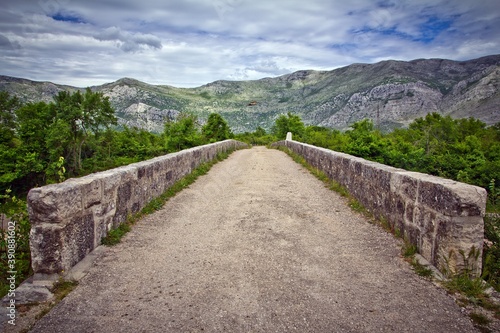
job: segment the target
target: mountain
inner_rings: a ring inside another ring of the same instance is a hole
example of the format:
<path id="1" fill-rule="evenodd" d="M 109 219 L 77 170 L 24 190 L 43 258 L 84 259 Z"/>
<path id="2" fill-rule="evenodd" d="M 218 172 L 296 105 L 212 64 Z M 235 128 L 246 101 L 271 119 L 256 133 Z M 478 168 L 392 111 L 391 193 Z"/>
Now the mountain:
<path id="1" fill-rule="evenodd" d="M 339 129 L 347 129 L 352 123 L 368 117 L 383 131 L 406 126 L 416 118 L 435 112 L 455 118 L 475 117 L 490 125 L 500 122 L 500 55 L 492 55 L 477 59 L 461 62 L 442 59 L 420 59 L 406 62 L 392 60 L 371 64 L 355 64 L 329 71 L 304 70 L 273 78 L 247 81 L 217 81 L 195 88 L 179 88 L 163 85 L 152 85 L 129 78 L 124 78 L 112 83 L 91 87 L 92 90 L 101 92 L 108 96 L 122 125 L 141 127 L 153 131 L 161 131 L 163 123 L 168 119 L 173 119 L 181 112 L 192 112 L 204 119 L 212 112 L 218 112 L 226 119 L 235 132 L 252 131 L 258 126 L 269 129 L 280 114 L 290 112 L 300 115 L 305 123 Z M 25 101 L 51 101 L 53 96 L 63 90 L 74 91 L 83 89 L 44 82 L 36 82 L 24 79 L 0 76 L 0 90 L 5 90 Z"/>

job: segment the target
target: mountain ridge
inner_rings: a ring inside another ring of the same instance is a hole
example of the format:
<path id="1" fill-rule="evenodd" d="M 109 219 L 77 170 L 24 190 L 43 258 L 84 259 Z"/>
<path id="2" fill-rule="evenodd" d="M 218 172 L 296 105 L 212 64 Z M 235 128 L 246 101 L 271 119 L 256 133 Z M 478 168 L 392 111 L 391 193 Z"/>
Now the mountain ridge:
<path id="1" fill-rule="evenodd" d="M 98 91 L 109 97 L 121 125 L 136 126 L 152 131 L 161 131 L 166 120 L 172 119 L 182 112 L 192 112 L 205 120 L 211 112 L 221 113 L 235 132 L 252 131 L 258 126 L 269 129 L 280 114 L 290 112 L 300 115 L 306 124 L 323 126 L 343 130 L 347 129 L 354 122 L 366 118 L 372 119 L 381 130 L 388 130 L 406 126 L 416 118 L 435 112 L 456 118 L 471 117 L 478 118 L 489 125 L 500 122 L 500 55 L 491 55 L 466 61 L 456 61 L 444 59 L 417 59 L 409 61 L 387 60 L 372 64 L 354 64 L 328 71 L 302 70 L 280 76 L 244 81 L 217 80 L 195 88 L 179 88 L 167 85 L 153 85 L 131 78 L 125 77 L 113 82 L 90 87 L 93 91 Z M 73 91 L 85 89 L 48 82 L 39 82 L 21 78 L 0 76 L 0 89 L 17 96 L 24 102 L 49 101 L 60 91 Z"/>

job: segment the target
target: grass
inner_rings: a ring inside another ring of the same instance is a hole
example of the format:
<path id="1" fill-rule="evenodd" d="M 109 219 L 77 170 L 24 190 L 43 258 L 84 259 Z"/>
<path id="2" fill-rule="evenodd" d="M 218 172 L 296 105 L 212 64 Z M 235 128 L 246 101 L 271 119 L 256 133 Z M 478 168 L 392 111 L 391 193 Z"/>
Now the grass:
<path id="1" fill-rule="evenodd" d="M 491 322 L 491 320 L 486 316 L 480 313 L 475 312 L 471 312 L 469 315 L 472 321 L 479 330 L 484 333 L 488 333 L 492 332 L 488 327 L 488 326 Z"/>
<path id="2" fill-rule="evenodd" d="M 69 280 L 59 279 L 53 286 L 51 290 L 55 297 L 55 301 L 58 302 L 62 300 L 65 297 L 74 289 L 75 289 L 78 284 L 78 282 Z"/>
<path id="3" fill-rule="evenodd" d="M 481 278 L 472 278 L 467 275 L 463 274 L 459 274 L 452 277 L 445 282 L 444 281 L 444 285 L 451 293 L 459 293 L 471 299 L 477 299 L 481 298 L 485 296 L 485 292 L 486 286 Z"/>
<path id="4" fill-rule="evenodd" d="M 485 316 L 485 315 L 478 313 L 473 312 L 473 313 L 470 314 L 471 319 L 477 324 L 482 326 L 487 325 L 492 321 Z"/>
<path id="5" fill-rule="evenodd" d="M 491 312 L 494 318 L 500 321 L 500 305 L 491 301 L 489 297 L 483 293 L 476 296 L 478 297 L 462 297 L 459 301 L 462 306 L 472 305 L 476 307 L 480 307 Z M 475 311 L 469 312 L 469 317 L 477 328 L 482 332 L 492 332 L 489 326 L 493 321 L 484 314 Z"/>
<path id="6" fill-rule="evenodd" d="M 116 228 L 109 231 L 106 237 L 102 239 L 102 243 L 103 245 L 112 246 L 118 244 L 121 240 L 122 237 L 131 230 L 131 222 L 128 221 L 131 219 L 127 219 L 127 222 L 120 225 Z"/>
<path id="7" fill-rule="evenodd" d="M 329 185 L 330 190 L 332 190 L 336 192 L 343 197 L 348 197 L 349 195 L 349 193 L 346 188 L 339 184 L 338 182 L 331 180 L 330 187 Z"/>
<path id="8" fill-rule="evenodd" d="M 425 278 L 430 279 L 432 278 L 434 274 L 432 270 L 421 264 L 413 257 L 411 264 L 416 274 L 420 276 Z"/>
<path id="9" fill-rule="evenodd" d="M 429 268 L 422 264 L 416 259 L 415 255 L 418 254 L 418 250 L 416 246 L 412 244 L 405 239 L 401 251 L 402 255 L 408 263 L 412 266 L 415 273 L 420 276 L 430 280 L 434 277 L 434 272 Z M 398 238 L 400 233 L 395 232 L 395 234 Z"/>
<path id="10" fill-rule="evenodd" d="M 420 276 L 428 279 L 432 279 L 434 275 L 433 271 L 424 265 L 423 265 L 414 257 L 418 252 L 417 246 L 411 244 L 406 239 L 402 247 L 401 252 L 406 261 L 411 264 L 415 273 Z"/>
<path id="11" fill-rule="evenodd" d="M 476 271 L 478 258 L 481 253 L 473 247 L 467 255 L 464 251 L 459 251 L 459 256 L 461 257 L 464 267 L 460 272 L 451 271 L 450 269 L 444 269 L 448 276 L 448 280 L 444 281 L 442 284 L 450 293 L 457 294 L 461 296 L 459 300 L 462 306 L 471 305 L 475 307 L 481 307 L 491 312 L 495 318 L 500 319 L 500 304 L 495 303 L 486 292 L 488 285 L 481 277 L 475 277 L 474 272 Z M 491 332 L 488 326 L 491 321 L 484 315 L 476 312 L 472 312 L 468 315 L 475 324 L 477 328 L 483 332 Z M 451 252 L 448 257 L 444 257 L 446 263 L 454 254 Z"/>
<path id="12" fill-rule="evenodd" d="M 357 200 L 354 198 L 349 196 L 348 199 L 348 206 L 354 211 L 362 214 L 368 217 L 371 217 L 371 215 L 367 209 Z"/>
<path id="13" fill-rule="evenodd" d="M 418 253 L 418 250 L 416 246 L 408 242 L 405 242 L 402 248 L 402 253 L 403 257 L 407 258 L 411 258 L 416 254 Z"/>
<path id="14" fill-rule="evenodd" d="M 499 292 L 500 292 L 500 215 L 489 214 L 484 219 L 485 237 L 486 239 L 483 250 L 483 278 Z"/>
<path id="15" fill-rule="evenodd" d="M 120 243 L 123 236 L 131 230 L 131 226 L 146 215 L 149 215 L 161 209 L 168 200 L 187 187 L 196 181 L 198 177 L 206 174 L 210 170 L 212 166 L 228 157 L 232 151 L 219 154 L 212 160 L 201 164 L 189 174 L 177 181 L 162 194 L 158 197 L 152 200 L 142 209 L 136 213 L 128 216 L 127 221 L 123 223 L 116 228 L 109 231 L 107 236 L 102 239 L 102 245 L 112 246 Z"/>

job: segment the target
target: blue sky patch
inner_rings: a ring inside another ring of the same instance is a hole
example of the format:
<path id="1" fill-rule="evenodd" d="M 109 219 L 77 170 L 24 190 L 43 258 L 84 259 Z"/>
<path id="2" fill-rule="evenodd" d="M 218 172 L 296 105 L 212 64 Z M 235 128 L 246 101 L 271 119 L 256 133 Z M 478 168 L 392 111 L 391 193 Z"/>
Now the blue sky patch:
<path id="1" fill-rule="evenodd" d="M 50 17 L 55 20 L 58 21 L 74 23 L 86 23 L 83 19 L 75 15 L 58 13 Z"/>
<path id="2" fill-rule="evenodd" d="M 430 17 L 423 23 L 418 26 L 418 34 L 410 34 L 400 31 L 397 26 L 382 29 L 378 28 L 372 28 L 366 26 L 359 30 L 351 31 L 352 33 L 359 34 L 374 33 L 383 36 L 392 36 L 397 37 L 403 40 L 407 40 L 415 42 L 421 42 L 425 44 L 431 43 L 438 36 L 449 29 L 452 25 L 456 17 L 444 19 L 439 18 L 435 16 Z"/>
<path id="3" fill-rule="evenodd" d="M 427 21 L 420 26 L 421 37 L 414 39 L 417 41 L 421 41 L 425 43 L 431 42 L 440 34 L 444 31 L 448 30 L 451 26 L 454 20 L 452 19 L 442 19 L 435 17 L 430 17 Z"/>

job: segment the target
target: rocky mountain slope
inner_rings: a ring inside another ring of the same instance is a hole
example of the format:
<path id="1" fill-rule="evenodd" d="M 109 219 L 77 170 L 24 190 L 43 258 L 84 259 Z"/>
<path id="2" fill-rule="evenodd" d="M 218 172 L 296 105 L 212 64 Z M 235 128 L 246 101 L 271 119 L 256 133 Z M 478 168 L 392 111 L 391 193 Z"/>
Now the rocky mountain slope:
<path id="1" fill-rule="evenodd" d="M 124 78 L 115 82 L 90 88 L 108 95 L 121 124 L 140 127 L 154 131 L 161 131 L 164 121 L 175 118 L 181 112 L 192 112 L 204 119 L 211 112 L 221 113 L 235 132 L 252 131 L 258 126 L 269 129 L 280 114 L 290 112 L 300 115 L 305 123 L 346 130 L 353 122 L 366 118 L 371 118 L 380 129 L 387 130 L 405 126 L 416 118 L 431 112 L 436 112 L 456 118 L 475 117 L 489 124 L 500 122 L 500 54 L 462 62 L 439 59 L 420 59 L 407 62 L 390 60 L 372 64 L 355 64 L 330 71 L 305 70 L 273 78 L 249 81 L 218 81 L 196 88 L 177 88 L 169 86 L 151 85 L 132 79 Z M 45 82 L 37 82 L 9 77 L 0 76 L 0 88 L 18 96 L 24 101 L 50 100 L 60 91 L 82 89 Z"/>

